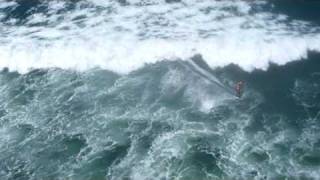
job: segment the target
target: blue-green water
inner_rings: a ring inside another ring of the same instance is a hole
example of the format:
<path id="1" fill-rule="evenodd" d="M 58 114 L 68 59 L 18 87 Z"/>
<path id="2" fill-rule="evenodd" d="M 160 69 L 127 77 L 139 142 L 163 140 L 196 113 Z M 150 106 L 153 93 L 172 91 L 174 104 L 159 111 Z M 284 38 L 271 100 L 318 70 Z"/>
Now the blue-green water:
<path id="1" fill-rule="evenodd" d="M 104 2 L 99 0 L 85 1 L 6 1 L 0 2 L 0 68 L 0 180 L 100 180 L 104 179 L 121 180 L 204 180 L 299 179 L 320 179 L 320 67 L 318 18 L 320 14 L 312 9 L 320 6 L 317 2 L 298 1 L 294 3 L 266 1 L 173 1 L 160 3 L 153 1 L 116 1 Z M 240 99 L 235 96 L 234 85 L 240 80 L 245 82 L 244 94 Z M 183 23 L 192 23 L 189 30 L 183 28 Z M 245 41 L 239 37 L 240 33 L 251 40 Z M 206 18 L 212 16 L 215 22 L 209 23 Z M 193 12 L 197 8 L 206 11 Z M 252 24 L 248 23 L 247 18 L 252 19 Z M 194 49 L 183 49 L 189 45 Z M 113 25 L 116 29 L 107 29 Z"/>

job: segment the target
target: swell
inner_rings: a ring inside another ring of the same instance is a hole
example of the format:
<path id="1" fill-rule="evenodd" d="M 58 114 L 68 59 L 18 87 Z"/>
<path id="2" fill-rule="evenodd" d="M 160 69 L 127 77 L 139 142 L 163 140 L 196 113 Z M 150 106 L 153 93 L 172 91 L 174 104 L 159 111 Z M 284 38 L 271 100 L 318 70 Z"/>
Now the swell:
<path id="1" fill-rule="evenodd" d="M 209 179 L 228 179 L 241 178 L 245 179 L 318 178 L 319 158 L 319 99 L 319 55 L 311 53 L 308 60 L 289 63 L 284 66 L 273 65 L 266 71 L 257 70 L 249 73 L 234 65 L 212 70 L 200 58 L 195 62 L 201 70 L 196 69 L 187 62 L 175 61 L 164 61 L 147 65 L 143 68 L 125 75 L 120 75 L 101 69 L 94 69 L 80 73 L 61 69 L 35 70 L 26 74 L 4 71 L 0 73 L 1 102 L 0 113 L 1 179 L 23 178 L 28 179 L 63 179 L 67 177 L 71 179 L 168 179 Z M 246 83 L 245 95 L 239 100 L 211 80 L 208 76 L 218 79 L 225 84 L 233 84 L 240 79 Z"/>

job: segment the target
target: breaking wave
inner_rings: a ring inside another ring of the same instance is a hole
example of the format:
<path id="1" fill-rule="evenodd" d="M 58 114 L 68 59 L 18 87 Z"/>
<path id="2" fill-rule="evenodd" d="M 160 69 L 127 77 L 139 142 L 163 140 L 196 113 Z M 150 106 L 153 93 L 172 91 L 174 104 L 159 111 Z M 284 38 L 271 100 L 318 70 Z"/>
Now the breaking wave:
<path id="1" fill-rule="evenodd" d="M 1 0 L 0 8 L 0 179 L 36 180 L 40 179 L 69 180 L 172 180 L 230 180 L 319 179 L 320 155 L 320 54 L 320 27 L 315 17 L 303 17 L 291 16 L 275 9 L 280 4 L 294 1 L 234 0 L 71 0 Z M 235 96 L 234 86 L 240 79 L 245 83 L 244 92 L 241 98 Z M 307 1 L 296 1 L 302 6 Z"/>
<path id="2" fill-rule="evenodd" d="M 200 0 L 164 1 L 146 0 L 110 1 L 94 0 L 73 2 L 55 0 L 51 1 L 34 1 L 3 1 L 0 5 L 0 60 L 0 68 L 7 68 L 24 73 L 32 69 L 56 67 L 67 69 L 85 70 L 90 68 L 99 67 L 119 73 L 128 73 L 141 67 L 146 64 L 164 60 L 187 60 L 197 54 L 201 54 L 207 63 L 212 67 L 224 66 L 233 63 L 249 71 L 256 69 L 266 69 L 270 62 L 282 65 L 291 61 L 306 58 L 308 51 L 320 51 L 320 32 L 318 27 L 309 22 L 294 20 L 283 14 L 271 12 L 272 8 L 267 1 L 222 1 Z"/>

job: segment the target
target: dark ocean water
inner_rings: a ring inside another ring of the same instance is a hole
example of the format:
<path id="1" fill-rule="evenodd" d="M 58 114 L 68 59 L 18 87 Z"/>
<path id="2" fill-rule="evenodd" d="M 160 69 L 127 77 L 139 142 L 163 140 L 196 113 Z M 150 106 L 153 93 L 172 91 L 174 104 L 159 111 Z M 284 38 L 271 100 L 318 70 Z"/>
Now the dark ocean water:
<path id="1" fill-rule="evenodd" d="M 18 1 L 0 1 L 0 87 L 0 179 L 7 180 L 126 180 L 234 180 L 295 180 L 320 179 L 320 53 L 319 37 L 320 2 L 311 0 L 255 1 L 160 1 L 116 1 L 104 2 L 99 0 L 85 1 L 51 1 L 22 0 Z M 241 79 L 245 84 L 243 97 L 235 97 L 234 86 Z M 209 22 L 207 17 L 213 17 Z"/>

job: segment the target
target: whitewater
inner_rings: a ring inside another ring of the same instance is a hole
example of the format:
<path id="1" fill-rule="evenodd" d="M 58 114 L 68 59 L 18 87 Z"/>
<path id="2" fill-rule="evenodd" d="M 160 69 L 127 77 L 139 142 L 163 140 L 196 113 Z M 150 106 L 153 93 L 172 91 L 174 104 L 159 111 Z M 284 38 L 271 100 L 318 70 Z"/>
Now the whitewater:
<path id="1" fill-rule="evenodd" d="M 136 1 L 132 0 L 122 2 L 93 0 L 75 3 L 56 0 L 52 1 L 39 1 L 38 6 L 36 1 L 25 2 L 7 1 L 1 2 L 0 9 L 0 68 L 8 68 L 13 71 L 25 73 L 32 69 L 57 67 L 65 69 L 86 70 L 91 68 L 98 67 L 120 73 L 125 74 L 137 69 L 148 63 L 153 63 L 164 60 L 187 60 L 197 54 L 201 54 L 205 60 L 212 68 L 233 63 L 249 71 L 256 69 L 267 69 L 270 62 L 282 65 L 291 61 L 307 58 L 307 51 L 320 51 L 320 38 L 319 27 L 314 27 L 311 23 L 291 19 L 284 14 L 268 12 L 268 3 L 264 1 L 235 1 L 187 0 L 179 2 L 169 2 L 152 0 Z M 23 5 L 28 6 L 36 5 L 28 10 L 23 9 L 19 13 L 19 8 L 13 12 L 9 10 Z"/>
<path id="2" fill-rule="evenodd" d="M 297 0 L 95 0 L 0 0 L 0 180 L 7 180 L 296 180 L 318 180 L 320 176 L 320 15 L 320 2 Z M 244 82 L 242 97 L 236 97 L 235 85 L 240 81 Z"/>

